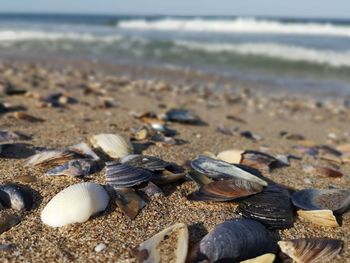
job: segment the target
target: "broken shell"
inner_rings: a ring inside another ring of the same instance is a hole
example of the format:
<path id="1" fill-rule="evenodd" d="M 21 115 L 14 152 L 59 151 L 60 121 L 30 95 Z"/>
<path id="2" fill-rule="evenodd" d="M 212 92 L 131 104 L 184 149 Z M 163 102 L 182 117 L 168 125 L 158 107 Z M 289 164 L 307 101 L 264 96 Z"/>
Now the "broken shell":
<path id="1" fill-rule="evenodd" d="M 142 208 L 146 206 L 146 202 L 136 193 L 134 189 L 130 188 L 114 188 L 115 193 L 116 197 L 115 201 L 117 205 L 122 211 L 125 215 L 127 215 L 130 219 L 134 219 Z"/>
<path id="2" fill-rule="evenodd" d="M 327 209 L 332 210 L 336 214 L 341 214 L 345 212 L 349 208 L 350 204 L 350 189 L 305 189 L 293 193 L 292 197 L 292 201 L 295 206 L 304 210 L 323 210 Z"/>
<path id="3" fill-rule="evenodd" d="M 276 186 L 271 186 L 266 188 L 263 192 L 259 193 L 245 199 L 239 204 L 238 211 L 243 217 L 253 219 L 265 224 L 268 228 L 273 229 L 280 229 L 289 228 L 293 226 L 293 210 L 288 191 Z"/>
<path id="4" fill-rule="evenodd" d="M 279 241 L 278 244 L 282 251 L 282 252 L 286 254 L 296 262 L 299 263 L 321 263 L 329 261 L 335 257 L 341 250 L 343 246 L 343 241 L 334 239 L 318 238 L 308 238 L 304 239 L 298 239 L 282 241 Z"/>
<path id="5" fill-rule="evenodd" d="M 306 219 L 308 221 L 312 222 L 313 224 L 331 227 L 339 227 L 339 225 L 336 218 L 331 210 L 308 210 L 310 211 L 302 210 L 298 210 L 297 212 L 299 217 Z"/>
<path id="6" fill-rule="evenodd" d="M 15 184 L 8 184 L 6 185 L 1 185 L 0 188 L 0 200 L 1 202 L 4 206 L 13 208 L 13 209 L 21 211 L 22 210 L 30 210 L 32 206 L 33 202 L 33 199 L 31 195 L 28 190 L 23 187 L 20 186 Z"/>
<path id="7" fill-rule="evenodd" d="M 165 169 L 167 167 L 171 165 L 171 164 L 159 158 L 153 156 L 137 155 L 128 155 L 121 159 L 121 163 L 124 163 L 128 165 L 136 167 L 145 169 L 151 171 L 161 171 Z"/>
<path id="8" fill-rule="evenodd" d="M 33 155 L 28 159 L 27 164 L 29 166 L 39 166 L 43 167 L 50 166 L 61 165 L 65 163 L 70 160 L 83 158 L 86 157 L 74 151 L 68 150 L 46 150 Z"/>
<path id="9" fill-rule="evenodd" d="M 21 140 L 25 140 L 29 139 L 29 136 L 16 132 L 9 131 L 5 130 L 1 130 L 3 131 L 0 131 L 0 141 L 12 141 Z"/>
<path id="10" fill-rule="evenodd" d="M 76 160 L 72 160 L 60 166 L 54 168 L 46 172 L 46 175 L 53 176 L 59 176 L 63 175 L 76 177 L 89 175 L 93 165 L 93 161 L 89 160 L 82 159 L 78 159 Z"/>
<path id="11" fill-rule="evenodd" d="M 204 124 L 202 120 L 193 112 L 189 110 L 185 109 L 172 109 L 168 111 L 167 111 L 165 115 L 165 119 L 168 121 L 181 123 L 186 124 Z"/>
<path id="12" fill-rule="evenodd" d="M 241 150 L 237 150 L 233 149 L 234 150 L 229 150 L 221 152 L 217 155 L 217 159 L 227 162 L 227 163 L 238 164 L 240 163 L 242 158 L 242 154 L 245 152 Z"/>
<path id="13" fill-rule="evenodd" d="M 329 177 L 341 177 L 344 175 L 341 172 L 334 169 L 328 167 L 314 166 L 304 166 L 303 169 L 306 172 L 315 174 L 319 175 L 323 175 Z"/>
<path id="14" fill-rule="evenodd" d="M 20 218 L 17 216 L 13 214 L 1 213 L 0 216 L 0 234 L 8 230 L 19 223 L 20 222 Z"/>
<path id="15" fill-rule="evenodd" d="M 120 158 L 125 156 L 131 154 L 133 150 L 132 147 L 131 143 L 123 137 L 117 134 L 98 134 L 90 138 L 90 141 L 94 148 L 101 148 L 106 154 L 112 158 Z"/>
<path id="16" fill-rule="evenodd" d="M 142 191 L 149 197 L 156 196 L 164 196 L 164 194 L 161 188 L 160 188 L 155 184 L 152 182 L 148 182 L 146 186 L 140 189 Z"/>
<path id="17" fill-rule="evenodd" d="M 144 169 L 128 165 L 129 164 L 122 164 L 118 162 L 106 162 L 106 183 L 115 187 L 131 187 L 142 183 L 148 181 L 152 178 L 153 174 L 149 171 Z"/>
<path id="18" fill-rule="evenodd" d="M 274 262 L 276 257 L 275 254 L 269 253 L 262 255 L 255 258 L 250 259 L 239 262 L 241 263 L 272 263 Z"/>
<path id="19" fill-rule="evenodd" d="M 242 155 L 242 159 L 240 163 L 247 166 L 254 168 L 262 172 L 269 172 L 273 165 L 276 165 L 280 163 L 279 160 L 272 156 L 262 152 L 254 151 L 245 151 Z"/>
<path id="20" fill-rule="evenodd" d="M 257 183 L 240 179 L 230 179 L 228 180 L 218 180 L 202 186 L 199 190 L 189 195 L 187 198 L 192 201 L 232 201 L 241 198 L 249 196 L 261 192 L 264 187 Z"/>
<path id="21" fill-rule="evenodd" d="M 232 164 L 222 161 L 214 159 L 204 156 L 200 156 L 191 162 L 191 167 L 197 172 L 205 175 L 211 178 L 218 179 L 224 179 L 222 178 L 230 179 L 234 179 L 234 178 L 247 180 L 250 181 L 261 184 L 263 186 L 267 186 L 267 182 L 248 172 Z"/>
<path id="22" fill-rule="evenodd" d="M 89 145 L 84 142 L 77 144 L 70 147 L 68 148 L 73 151 L 81 154 L 85 156 L 86 158 L 91 159 L 95 161 L 99 161 L 100 159 L 100 158 L 89 146 Z"/>
<path id="23" fill-rule="evenodd" d="M 35 117 L 31 115 L 21 111 L 19 111 L 14 113 L 14 117 L 19 120 L 22 120 L 30 122 L 42 122 L 43 120 L 43 119 Z"/>
<path id="24" fill-rule="evenodd" d="M 82 223 L 88 220 L 93 215 L 106 209 L 109 201 L 109 197 L 103 186 L 93 183 L 82 183 L 73 185 L 63 190 L 53 197 L 41 212 L 41 219 L 44 224 L 53 227 L 59 227 L 74 223 Z"/>
<path id="25" fill-rule="evenodd" d="M 260 223 L 256 221 L 247 219 L 236 219 L 234 220 L 230 220 L 218 225 L 205 236 L 194 249 L 193 248 L 189 255 L 188 262 L 237 262 L 259 256 L 268 253 L 273 253 L 277 251 L 277 245 L 271 233 Z"/>
<path id="26" fill-rule="evenodd" d="M 140 244 L 137 248 L 132 249 L 132 254 L 136 257 L 139 262 L 146 263 L 173 262 L 178 263 L 185 263 L 188 249 L 188 241 L 189 237 L 188 230 L 186 225 L 182 223 L 178 223 L 169 227 L 158 233 L 149 239 Z"/>

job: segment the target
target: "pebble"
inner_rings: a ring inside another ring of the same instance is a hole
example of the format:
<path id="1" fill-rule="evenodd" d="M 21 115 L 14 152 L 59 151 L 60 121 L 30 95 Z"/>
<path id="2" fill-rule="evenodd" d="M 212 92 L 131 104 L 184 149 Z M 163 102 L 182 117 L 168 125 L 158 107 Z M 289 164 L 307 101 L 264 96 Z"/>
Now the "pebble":
<path id="1" fill-rule="evenodd" d="M 94 248 L 95 252 L 99 253 L 100 252 L 104 250 L 104 248 L 105 250 L 107 246 L 105 244 L 101 243 L 99 244 Z"/>

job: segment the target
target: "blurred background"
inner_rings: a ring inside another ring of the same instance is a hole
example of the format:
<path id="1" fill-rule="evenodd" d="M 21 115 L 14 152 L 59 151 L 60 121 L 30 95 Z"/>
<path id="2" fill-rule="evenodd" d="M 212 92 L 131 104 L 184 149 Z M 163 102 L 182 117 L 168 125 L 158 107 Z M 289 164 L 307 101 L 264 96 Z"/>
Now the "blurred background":
<path id="1" fill-rule="evenodd" d="M 179 0 L 175 1 L 153 0 L 142 1 L 138 0 L 119 1 L 103 0 L 95 1 L 77 0 L 73 3 L 69 0 L 54 1 L 30 0 L 11 0 L 0 4 L 0 56 L 16 56 L 22 58 L 55 58 L 78 59 L 116 64 L 150 67 L 191 69 L 245 81 L 250 81 L 278 87 L 282 89 L 305 90 L 321 90 L 331 93 L 343 93 L 350 94 L 350 2 L 343 0 L 307 0 L 280 1 L 276 0 L 240 0 L 236 1 L 224 0 Z"/>

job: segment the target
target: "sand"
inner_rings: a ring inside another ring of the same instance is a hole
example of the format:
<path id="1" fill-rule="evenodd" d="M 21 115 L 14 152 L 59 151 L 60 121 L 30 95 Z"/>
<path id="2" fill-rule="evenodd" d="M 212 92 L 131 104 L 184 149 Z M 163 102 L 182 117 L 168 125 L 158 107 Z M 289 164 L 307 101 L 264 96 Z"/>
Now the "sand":
<path id="1" fill-rule="evenodd" d="M 105 176 L 104 169 L 84 179 L 65 177 L 49 177 L 44 175 L 45 169 L 25 167 L 26 158 L 32 154 L 35 147 L 61 148 L 81 142 L 98 133 L 119 133 L 129 136 L 131 127 L 139 127 L 142 123 L 130 116 L 130 112 L 154 111 L 160 113 L 171 107 L 184 107 L 195 111 L 208 125 L 198 126 L 175 124 L 170 126 L 178 131 L 176 138 L 184 140 L 186 144 L 169 147 L 151 146 L 143 150 L 143 154 L 154 155 L 181 165 L 206 151 L 217 153 L 226 149 L 258 150 L 262 148 L 271 154 L 295 154 L 303 156 L 302 161 L 292 160 L 290 166 L 274 170 L 264 175 L 275 181 L 297 189 L 309 188 L 350 187 L 350 163 L 339 165 L 340 170 L 346 175 L 340 178 L 330 178 L 320 175 L 307 174 L 302 169 L 302 164 L 318 164 L 330 166 L 328 162 L 301 154 L 291 147 L 299 142 L 281 138 L 279 132 L 298 133 L 320 145 L 326 144 L 334 147 L 349 141 L 350 109 L 343 106 L 343 99 L 323 102 L 321 108 L 313 99 L 271 96 L 266 96 L 252 87 L 249 91 L 241 91 L 238 83 L 229 83 L 233 88 L 229 94 L 199 91 L 196 87 L 205 85 L 203 79 L 183 75 L 187 86 L 176 87 L 170 83 L 153 81 L 148 83 L 134 75 L 128 80 L 120 77 L 122 71 L 118 68 L 107 73 L 95 65 L 91 68 L 81 67 L 60 67 L 55 64 L 18 62 L 6 63 L 0 68 L 2 79 L 10 80 L 19 88 L 43 95 L 62 90 L 79 101 L 75 104 L 69 104 L 62 108 L 38 108 L 36 96 L 5 96 L 0 100 L 15 106 L 23 106 L 29 114 L 45 120 L 34 123 L 15 119 L 10 111 L 0 117 L 1 129 L 15 130 L 31 135 L 32 139 L 2 153 L 0 160 L 1 183 L 10 182 L 19 182 L 21 176 L 31 175 L 36 181 L 22 184 L 30 187 L 35 198 L 34 208 L 26 213 L 9 209 L 5 211 L 20 215 L 22 222 L 0 235 L 0 244 L 14 244 L 14 248 L 7 251 L 0 251 L 0 262 L 134 262 L 129 250 L 166 227 L 178 222 L 186 223 L 189 227 L 191 246 L 218 223 L 240 216 L 236 214 L 237 203 L 220 203 L 188 202 L 186 196 L 197 188 L 195 182 L 185 181 L 162 186 L 166 196 L 154 197 L 133 221 L 127 218 L 112 201 L 106 211 L 84 223 L 71 225 L 60 228 L 51 228 L 42 224 L 40 217 L 41 210 L 55 194 L 70 185 L 84 181 L 91 181 L 103 184 Z M 344 251 L 332 262 L 350 262 L 350 213 L 343 214 L 343 225 L 338 228 L 321 227 L 297 218 L 293 228 L 279 232 L 282 238 L 320 237 L 339 238 L 345 241 Z M 116 106 L 109 108 L 99 107 L 95 94 L 84 95 L 83 89 L 87 85 L 105 91 L 107 96 L 114 99 Z M 219 133 L 215 130 L 220 124 L 230 127 L 239 127 L 240 131 L 248 130 L 260 136 L 261 140 L 255 142 L 237 135 L 232 136 Z M 108 247 L 101 252 L 95 252 L 94 247 L 102 242 Z M 241 118 L 245 123 L 225 118 L 228 114 Z"/>

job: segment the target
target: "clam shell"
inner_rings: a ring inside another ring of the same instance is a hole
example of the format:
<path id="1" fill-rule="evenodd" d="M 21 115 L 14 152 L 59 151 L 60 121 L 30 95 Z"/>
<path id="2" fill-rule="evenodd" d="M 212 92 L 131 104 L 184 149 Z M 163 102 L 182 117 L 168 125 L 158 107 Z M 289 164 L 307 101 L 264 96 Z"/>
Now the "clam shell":
<path id="1" fill-rule="evenodd" d="M 241 263 L 273 263 L 276 257 L 275 255 L 271 253 L 267 253 L 267 254 L 262 255 L 255 258 L 250 259 L 239 262 Z"/>
<path id="2" fill-rule="evenodd" d="M 297 212 L 299 217 L 303 218 L 313 223 L 313 224 L 325 226 L 330 227 L 339 227 L 338 221 L 331 210 L 311 210 L 307 211 L 303 210 L 298 210 Z"/>
<path id="3" fill-rule="evenodd" d="M 126 164 L 122 164 L 118 162 L 106 162 L 106 183 L 115 187 L 130 187 L 135 186 L 144 182 L 148 181 L 152 178 L 153 174 L 149 171 L 141 168 L 131 166 Z"/>
<path id="4" fill-rule="evenodd" d="M 277 250 L 277 245 L 271 233 L 260 223 L 256 221 L 247 219 L 234 219 L 236 220 L 227 221 L 218 225 L 205 236 L 193 250 L 189 254 L 188 262 L 238 262 L 244 260 L 253 258 L 268 253 L 275 253 Z"/>
<path id="5" fill-rule="evenodd" d="M 1 185 L 0 188 L 0 199 L 1 203 L 7 207 L 10 207 L 16 210 L 30 210 L 33 204 L 33 199 L 29 191 L 23 187 L 20 186 L 15 184 L 8 184 L 6 185 Z"/>
<path id="6" fill-rule="evenodd" d="M 278 244 L 282 251 L 282 252 L 286 254 L 296 262 L 299 263 L 323 263 L 331 260 L 341 251 L 343 244 L 341 240 L 321 238 L 308 238 L 304 239 L 298 239 L 282 241 L 279 241 Z"/>
<path id="7" fill-rule="evenodd" d="M 74 151 L 68 150 L 47 150 L 38 153 L 32 156 L 28 159 L 27 164 L 29 166 L 39 166 L 43 167 L 50 166 L 61 165 L 65 163 L 70 160 L 84 158 L 84 156 Z"/>
<path id="8" fill-rule="evenodd" d="M 132 249 L 132 254 L 136 257 L 139 262 L 146 263 L 172 262 L 179 263 L 185 263 L 188 249 L 188 243 L 189 235 L 187 227 L 184 223 L 178 223 L 169 227 L 158 233 L 149 239 L 140 244 L 137 248 Z"/>
<path id="9" fill-rule="evenodd" d="M 116 158 L 115 159 L 123 157 L 132 153 L 133 149 L 131 144 L 129 140 L 127 140 L 123 137 L 117 134 L 98 134 L 90 138 L 90 141 L 94 148 L 101 148 L 106 154 L 112 158 Z"/>
<path id="10" fill-rule="evenodd" d="M 255 194 L 260 192 L 264 189 L 260 184 L 245 180 L 239 179 L 230 179 L 228 180 L 218 180 L 202 186 L 199 190 L 189 195 L 187 198 L 192 201 L 231 201 L 235 200 Z"/>
<path id="11" fill-rule="evenodd" d="M 350 204 L 350 189 L 305 189 L 293 193 L 292 197 L 292 201 L 295 206 L 301 209 L 306 210 L 323 210 L 327 209 L 331 210 L 336 214 L 341 214 L 345 212 L 349 208 Z"/>
<path id="12" fill-rule="evenodd" d="M 72 160 L 60 166 L 54 168 L 46 172 L 46 175 L 53 176 L 58 176 L 63 175 L 76 177 L 89 175 L 93 165 L 93 161 L 89 160 L 80 159 L 76 160 Z"/>
<path id="13" fill-rule="evenodd" d="M 134 189 L 130 188 L 115 188 L 116 197 L 115 202 L 125 215 L 127 215 L 130 219 L 134 219 L 142 208 L 146 206 L 146 202 L 136 193 Z"/>
<path id="14" fill-rule="evenodd" d="M 103 186 L 93 183 L 81 183 L 79 184 L 72 185 L 63 190 L 53 197 L 41 212 L 41 219 L 44 224 L 53 227 L 61 227 L 69 224 L 78 223 L 82 223 L 88 220 L 93 215 L 106 209 L 109 201 L 109 197 Z"/>
<path id="15" fill-rule="evenodd" d="M 245 199 L 239 204 L 238 211 L 243 217 L 253 219 L 258 221 L 262 223 L 271 229 L 281 229 L 288 228 L 293 226 L 293 210 L 289 195 L 287 191 L 276 186 L 272 186 L 267 188 L 262 192 L 254 195 Z"/>
<path id="16" fill-rule="evenodd" d="M 232 149 L 234 150 L 229 150 L 223 151 L 219 153 L 218 154 L 216 158 L 223 161 L 228 162 L 226 163 L 238 164 L 240 163 L 242 158 L 242 154 L 245 152 L 241 150 Z"/>
<path id="17" fill-rule="evenodd" d="M 205 175 L 211 178 L 218 179 L 224 179 L 222 178 L 231 179 L 242 179 L 250 181 L 261 184 L 263 186 L 267 186 L 267 182 L 240 168 L 232 164 L 222 161 L 214 159 L 204 156 L 200 156 L 191 162 L 191 167 L 197 172 Z"/>

